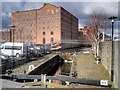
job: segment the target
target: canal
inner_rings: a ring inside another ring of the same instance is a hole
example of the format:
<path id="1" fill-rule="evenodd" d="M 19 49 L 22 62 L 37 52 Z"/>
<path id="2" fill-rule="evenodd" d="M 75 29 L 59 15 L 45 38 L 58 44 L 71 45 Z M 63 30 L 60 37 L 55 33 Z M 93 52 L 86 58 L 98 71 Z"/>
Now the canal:
<path id="1" fill-rule="evenodd" d="M 71 63 L 61 62 L 57 62 L 55 66 L 51 69 L 51 71 L 47 73 L 48 76 L 52 76 L 65 75 L 69 76 L 71 67 Z"/>

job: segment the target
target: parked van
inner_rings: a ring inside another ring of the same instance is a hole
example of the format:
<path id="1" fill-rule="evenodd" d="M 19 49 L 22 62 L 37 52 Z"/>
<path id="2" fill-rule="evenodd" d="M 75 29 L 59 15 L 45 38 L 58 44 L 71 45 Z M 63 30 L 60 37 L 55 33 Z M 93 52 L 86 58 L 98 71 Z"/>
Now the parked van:
<path id="1" fill-rule="evenodd" d="M 11 56 L 14 56 L 19 57 L 25 55 L 27 55 L 27 50 L 28 52 L 27 48 L 27 44 L 22 43 L 18 43 L 6 42 L 7 43 L 3 43 L 0 47 L 1 49 L 1 53 Z"/>

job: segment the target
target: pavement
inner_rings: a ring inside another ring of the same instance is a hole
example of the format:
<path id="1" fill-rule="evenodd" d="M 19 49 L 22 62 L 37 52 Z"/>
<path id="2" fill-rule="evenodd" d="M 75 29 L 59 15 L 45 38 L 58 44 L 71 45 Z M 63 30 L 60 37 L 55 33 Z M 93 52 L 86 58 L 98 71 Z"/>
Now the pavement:
<path id="1" fill-rule="evenodd" d="M 93 55 L 90 49 L 87 53 L 83 53 L 84 51 L 81 52 L 76 56 L 76 62 L 77 64 L 76 65 L 77 77 L 89 79 L 94 80 L 108 80 L 108 81 L 111 85 L 109 73 L 108 72 L 104 67 L 102 64 L 102 63 L 97 64 Z M 76 88 L 74 87 L 79 88 L 102 88 L 100 86 L 96 86 L 86 85 L 79 85 L 81 84 L 77 85 L 73 84 L 69 87 Z M 85 51 L 86 52 L 86 49 Z"/>
<path id="2" fill-rule="evenodd" d="M 20 88 L 25 84 L 15 82 L 13 81 L 2 79 L 0 79 L 0 82 L 2 82 L 2 88 Z"/>

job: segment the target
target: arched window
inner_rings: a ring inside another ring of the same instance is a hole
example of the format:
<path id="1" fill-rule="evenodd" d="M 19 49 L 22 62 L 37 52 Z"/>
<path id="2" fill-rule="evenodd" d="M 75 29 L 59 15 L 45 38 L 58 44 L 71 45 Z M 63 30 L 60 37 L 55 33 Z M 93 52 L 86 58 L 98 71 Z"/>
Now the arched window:
<path id="1" fill-rule="evenodd" d="M 50 40 L 52 46 L 54 42 L 54 39 L 52 38 Z"/>
<path id="2" fill-rule="evenodd" d="M 43 32 L 43 36 L 44 35 L 47 33 Z"/>
<path id="3" fill-rule="evenodd" d="M 43 39 L 43 44 L 45 44 L 46 43 L 46 39 L 44 37 Z"/>
<path id="4" fill-rule="evenodd" d="M 54 34 L 52 30 L 51 35 L 53 35 Z"/>

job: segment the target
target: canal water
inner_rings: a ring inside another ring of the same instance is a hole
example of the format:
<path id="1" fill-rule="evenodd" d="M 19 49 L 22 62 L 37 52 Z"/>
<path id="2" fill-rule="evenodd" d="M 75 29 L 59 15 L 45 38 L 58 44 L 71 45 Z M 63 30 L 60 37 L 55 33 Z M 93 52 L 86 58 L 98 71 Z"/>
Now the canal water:
<path id="1" fill-rule="evenodd" d="M 61 62 L 57 62 L 55 66 L 51 69 L 51 71 L 47 73 L 48 76 L 52 76 L 65 75 L 69 76 L 71 67 L 71 63 Z"/>
<path id="2" fill-rule="evenodd" d="M 56 64 L 47 75 L 52 76 L 66 75 L 69 76 L 71 68 L 72 63 L 71 65 L 71 63 L 60 62 L 56 63 Z M 60 84 L 65 85 L 65 82 L 64 82 L 57 80 L 52 80 L 53 83 L 57 83 Z"/>

